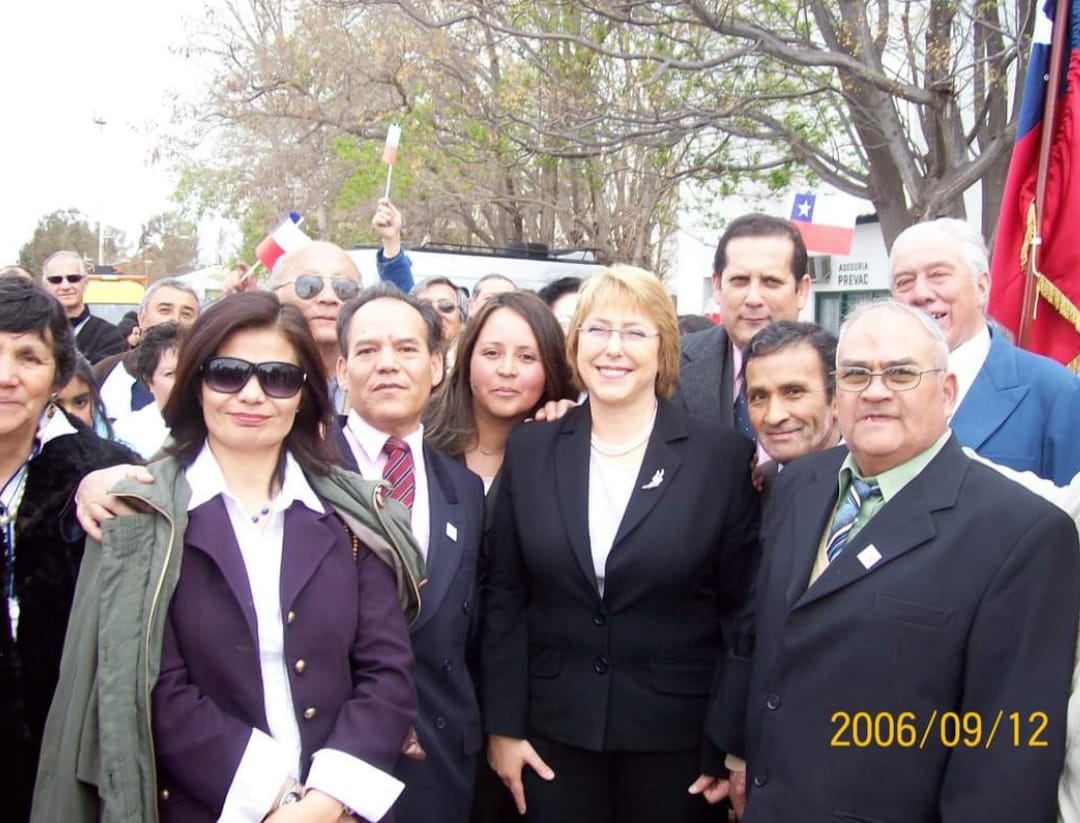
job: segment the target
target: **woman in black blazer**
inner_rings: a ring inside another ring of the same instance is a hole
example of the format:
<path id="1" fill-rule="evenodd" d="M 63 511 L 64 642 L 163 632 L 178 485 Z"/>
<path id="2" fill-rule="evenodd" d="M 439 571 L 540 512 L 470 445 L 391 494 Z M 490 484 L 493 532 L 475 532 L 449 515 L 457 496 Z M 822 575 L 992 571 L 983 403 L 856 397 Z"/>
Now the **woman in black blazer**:
<path id="1" fill-rule="evenodd" d="M 655 275 L 618 265 L 585 285 L 567 342 L 571 365 L 590 399 L 557 423 L 520 425 L 510 437 L 502 470 L 491 538 L 491 568 L 482 633 L 482 702 L 491 763 L 531 821 L 606 821 L 622 823 L 716 819 L 716 811 L 687 790 L 700 774 L 720 775 L 723 756 L 704 741 L 705 710 L 725 653 L 724 630 L 746 597 L 758 549 L 758 503 L 750 481 L 752 445 L 738 433 L 690 417 L 668 402 L 678 379 L 679 341 L 677 319 L 669 296 Z"/>

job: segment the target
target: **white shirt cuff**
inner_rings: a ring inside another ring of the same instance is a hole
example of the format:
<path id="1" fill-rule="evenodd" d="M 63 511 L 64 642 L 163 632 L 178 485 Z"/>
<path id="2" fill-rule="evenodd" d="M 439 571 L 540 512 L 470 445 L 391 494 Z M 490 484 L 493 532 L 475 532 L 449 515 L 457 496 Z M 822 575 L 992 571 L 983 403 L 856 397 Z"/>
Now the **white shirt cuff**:
<path id="1" fill-rule="evenodd" d="M 730 771 L 745 773 L 747 764 L 746 761 L 732 754 L 727 754 L 725 757 L 725 767 Z"/>
<path id="2" fill-rule="evenodd" d="M 305 786 L 307 790 L 318 790 L 336 799 L 353 812 L 367 820 L 379 820 L 386 815 L 404 788 L 404 783 L 379 769 L 349 754 L 333 749 L 321 749 L 315 753 Z"/>
<path id="3" fill-rule="evenodd" d="M 248 744 L 228 790 L 218 823 L 249 823 L 253 820 L 262 820 L 271 810 L 284 783 L 291 778 L 295 778 L 297 764 L 292 761 L 287 749 L 268 735 L 257 729 L 252 729 Z"/>

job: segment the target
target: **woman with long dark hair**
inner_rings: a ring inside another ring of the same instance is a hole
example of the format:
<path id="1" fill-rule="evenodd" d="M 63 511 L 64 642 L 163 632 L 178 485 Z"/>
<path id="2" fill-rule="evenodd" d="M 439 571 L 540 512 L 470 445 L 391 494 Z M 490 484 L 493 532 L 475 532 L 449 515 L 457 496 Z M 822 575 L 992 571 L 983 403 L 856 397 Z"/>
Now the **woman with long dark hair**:
<path id="1" fill-rule="evenodd" d="M 524 292 L 505 292 L 492 296 L 468 324 L 458 341 L 457 367 L 432 400 L 425 422 L 426 439 L 435 447 L 459 459 L 484 479 L 486 491 L 498 473 L 509 432 L 549 401 L 576 398 L 562 330 L 546 305 L 537 296 Z"/>
<path id="2" fill-rule="evenodd" d="M 402 605 L 414 616 L 418 598 L 417 551 L 400 504 L 376 498 L 376 486 L 334 467 L 335 456 L 322 436 L 333 417 L 318 350 L 300 311 L 263 292 L 228 297 L 207 310 L 192 327 L 181 353 L 174 388 L 163 414 L 174 438 L 166 456 L 149 465 L 155 483 L 120 485 L 114 493 L 142 503 L 147 514 L 116 519 L 105 531 L 103 543 L 89 540 L 58 688 L 45 738 L 35 798 L 34 820 L 128 819 L 174 821 L 336 821 L 344 814 L 376 820 L 386 815 L 403 786 L 390 775 L 417 710 L 411 652 Z M 81 767 L 88 757 L 101 764 L 99 783 Z"/>

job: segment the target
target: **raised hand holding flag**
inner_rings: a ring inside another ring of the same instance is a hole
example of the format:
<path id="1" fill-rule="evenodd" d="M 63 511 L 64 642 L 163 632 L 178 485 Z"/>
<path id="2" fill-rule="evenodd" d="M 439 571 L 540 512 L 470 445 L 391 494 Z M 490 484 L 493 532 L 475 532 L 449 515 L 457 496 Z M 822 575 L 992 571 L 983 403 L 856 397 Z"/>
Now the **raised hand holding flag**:
<path id="1" fill-rule="evenodd" d="M 387 164 L 387 177 L 384 198 L 389 200 L 393 167 L 396 163 L 397 151 L 400 142 L 401 130 L 397 124 L 391 124 L 388 130 L 382 158 L 383 162 Z"/>

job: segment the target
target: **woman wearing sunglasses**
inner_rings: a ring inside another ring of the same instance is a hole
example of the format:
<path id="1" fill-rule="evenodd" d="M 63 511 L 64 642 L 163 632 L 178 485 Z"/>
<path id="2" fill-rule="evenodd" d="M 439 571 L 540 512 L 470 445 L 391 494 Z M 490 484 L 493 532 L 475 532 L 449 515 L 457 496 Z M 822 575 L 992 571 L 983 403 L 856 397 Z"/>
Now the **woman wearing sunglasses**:
<path id="1" fill-rule="evenodd" d="M 714 427 L 687 415 L 668 401 L 678 380 L 679 334 L 673 303 L 659 279 L 643 270 L 618 265 L 589 280 L 583 287 L 567 341 L 571 365 L 590 398 L 559 421 L 518 426 L 507 441 L 490 537 L 491 565 L 482 626 L 481 689 L 489 762 L 511 792 L 520 813 L 537 822 L 689 823 L 716 819 L 717 812 L 695 793 L 713 786 L 724 760 L 705 740 L 706 709 L 725 649 L 722 623 L 735 616 L 747 593 L 757 549 L 758 501 L 750 481 L 752 445 L 731 428 Z"/>
<path id="2" fill-rule="evenodd" d="M 354 814 L 375 821 L 387 814 L 403 785 L 390 775 L 416 711 L 411 652 L 400 596 L 412 614 L 419 599 L 417 554 L 404 511 L 395 501 L 375 501 L 375 486 L 336 469 L 321 433 L 333 418 L 317 350 L 302 315 L 267 292 L 230 296 L 208 309 L 192 327 L 180 357 L 175 386 L 163 413 L 174 437 L 165 457 L 149 465 L 155 483 L 122 485 L 115 491 L 147 512 L 110 522 L 101 543 L 89 539 L 36 786 L 35 821 L 95 819 L 117 819 L 177 821 L 335 821 Z M 83 765 L 90 758 L 108 778 L 90 786 Z"/>

